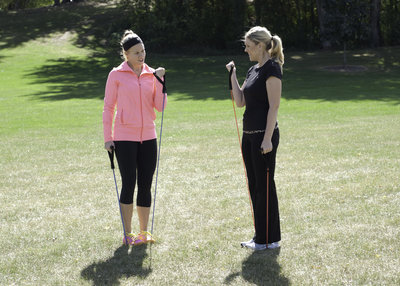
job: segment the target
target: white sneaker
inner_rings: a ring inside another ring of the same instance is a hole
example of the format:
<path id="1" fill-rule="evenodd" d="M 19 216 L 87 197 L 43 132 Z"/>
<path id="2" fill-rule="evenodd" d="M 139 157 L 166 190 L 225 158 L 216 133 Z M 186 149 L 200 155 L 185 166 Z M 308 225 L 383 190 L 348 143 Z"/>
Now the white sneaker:
<path id="1" fill-rule="evenodd" d="M 265 250 L 267 248 L 266 245 L 267 244 L 258 244 L 253 241 L 252 242 L 244 243 L 242 243 L 242 247 L 244 247 L 257 251 L 261 250 Z"/>
<path id="2" fill-rule="evenodd" d="M 275 249 L 280 247 L 280 246 L 279 242 L 274 242 L 269 244 L 268 245 L 268 249 Z"/>
<path id="3" fill-rule="evenodd" d="M 244 245 L 250 244 L 254 242 L 254 241 L 253 237 L 251 240 L 245 242 L 241 242 L 241 246 L 243 247 L 247 247 Z"/>

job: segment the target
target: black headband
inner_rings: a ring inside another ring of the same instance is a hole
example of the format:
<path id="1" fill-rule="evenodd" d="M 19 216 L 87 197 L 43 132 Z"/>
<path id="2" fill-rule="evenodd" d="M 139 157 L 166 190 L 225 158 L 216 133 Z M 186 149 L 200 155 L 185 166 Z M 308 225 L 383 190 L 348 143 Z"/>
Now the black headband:
<path id="1" fill-rule="evenodd" d="M 141 39 L 139 38 L 141 37 L 133 37 L 129 39 L 122 44 L 122 46 L 124 50 L 125 51 L 129 50 L 131 47 L 139 43 L 143 43 Z"/>

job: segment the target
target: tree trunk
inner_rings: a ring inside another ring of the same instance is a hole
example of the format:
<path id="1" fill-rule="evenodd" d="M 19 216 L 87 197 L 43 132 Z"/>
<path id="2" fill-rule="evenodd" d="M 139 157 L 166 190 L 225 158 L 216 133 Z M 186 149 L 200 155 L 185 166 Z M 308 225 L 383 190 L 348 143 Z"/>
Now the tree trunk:
<path id="1" fill-rule="evenodd" d="M 327 49 L 331 47 L 331 43 L 329 39 L 324 36 L 326 35 L 325 28 L 325 23 L 324 19 L 326 19 L 327 11 L 326 13 L 325 6 L 325 0 L 316 0 L 318 17 L 319 21 L 320 31 L 320 38 L 321 44 L 324 49 Z"/>
<path id="2" fill-rule="evenodd" d="M 260 25 L 261 23 L 261 14 L 263 9 L 262 9 L 263 7 L 262 0 L 254 0 L 253 2 L 255 11 L 256 19 L 255 23 L 256 25 Z"/>
<path id="3" fill-rule="evenodd" d="M 380 29 L 379 25 L 380 5 L 380 0 L 371 0 L 370 25 L 371 37 L 371 41 L 370 43 L 372 47 L 376 47 L 380 45 L 380 32 L 379 34 Z"/>

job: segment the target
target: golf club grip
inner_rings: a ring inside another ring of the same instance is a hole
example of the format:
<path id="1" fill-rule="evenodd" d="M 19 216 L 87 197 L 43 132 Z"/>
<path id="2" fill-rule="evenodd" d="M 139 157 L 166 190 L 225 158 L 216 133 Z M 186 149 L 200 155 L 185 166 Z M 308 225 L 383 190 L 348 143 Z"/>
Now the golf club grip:
<path id="1" fill-rule="evenodd" d="M 164 95 L 167 91 L 166 86 L 166 74 L 164 74 L 163 90 Z"/>
<path id="2" fill-rule="evenodd" d="M 232 85 L 231 78 L 233 71 L 233 67 L 232 65 L 229 73 L 229 90 L 232 90 Z"/>
<path id="3" fill-rule="evenodd" d="M 163 89 L 162 91 L 164 94 L 167 93 L 166 84 L 166 74 L 164 74 L 164 81 L 160 80 L 162 79 L 158 77 L 155 71 L 154 73 L 153 73 L 157 80 L 163 85 Z"/>
<path id="4" fill-rule="evenodd" d="M 111 152 L 107 151 L 107 153 L 108 153 L 111 165 L 111 169 L 115 169 L 114 160 L 114 146 L 111 146 Z"/>

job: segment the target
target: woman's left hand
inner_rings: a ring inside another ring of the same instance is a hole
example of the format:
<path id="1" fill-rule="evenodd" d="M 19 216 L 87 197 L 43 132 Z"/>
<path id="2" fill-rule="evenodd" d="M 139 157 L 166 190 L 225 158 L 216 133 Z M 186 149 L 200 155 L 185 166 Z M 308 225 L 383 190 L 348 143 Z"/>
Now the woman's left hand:
<path id="1" fill-rule="evenodd" d="M 162 67 L 158 67 L 155 71 L 156 75 L 160 78 L 162 78 L 165 74 L 165 69 Z"/>
<path id="2" fill-rule="evenodd" d="M 266 154 L 272 151 L 273 150 L 273 146 L 271 140 L 263 140 L 262 144 L 261 145 L 261 150 L 262 154 Z"/>

